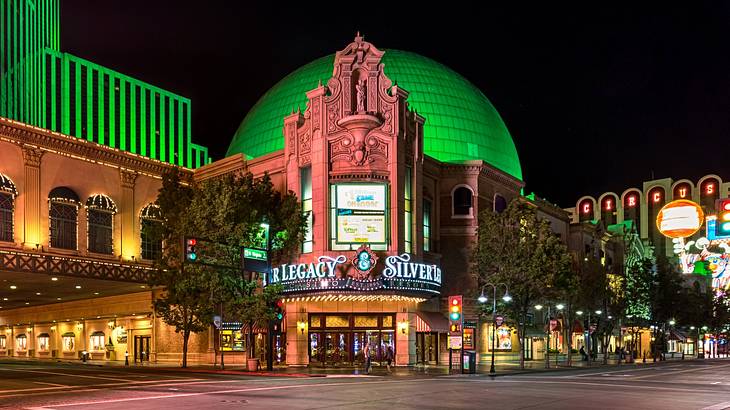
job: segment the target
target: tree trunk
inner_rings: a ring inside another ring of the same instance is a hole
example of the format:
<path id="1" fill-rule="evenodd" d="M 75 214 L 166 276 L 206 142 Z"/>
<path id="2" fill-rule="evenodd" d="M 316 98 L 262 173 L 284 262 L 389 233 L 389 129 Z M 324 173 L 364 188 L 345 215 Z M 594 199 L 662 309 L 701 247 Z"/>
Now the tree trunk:
<path id="1" fill-rule="evenodd" d="M 190 335 L 190 331 L 186 330 L 183 333 L 183 351 L 182 364 L 182 368 L 186 368 L 187 366 L 187 358 L 188 344 Z"/>
<path id="2" fill-rule="evenodd" d="M 566 339 L 567 347 L 567 358 L 566 363 L 568 367 L 572 366 L 572 341 L 573 327 L 572 314 L 568 314 L 568 326 L 563 326 L 567 331 Z"/>
<path id="3" fill-rule="evenodd" d="M 524 341 L 525 325 L 524 321 L 520 321 L 520 315 L 523 320 L 527 316 L 523 314 L 518 315 L 518 324 L 517 322 L 518 330 L 518 343 L 520 351 L 519 350 L 520 369 L 524 370 L 525 365 L 524 350 Z"/>

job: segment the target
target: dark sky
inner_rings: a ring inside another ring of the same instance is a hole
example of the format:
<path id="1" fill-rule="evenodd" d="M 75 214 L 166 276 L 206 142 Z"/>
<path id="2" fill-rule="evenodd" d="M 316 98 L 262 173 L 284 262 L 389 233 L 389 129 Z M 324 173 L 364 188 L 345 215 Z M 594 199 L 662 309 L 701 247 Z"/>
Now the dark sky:
<path id="1" fill-rule="evenodd" d="M 598 194 L 607 190 L 621 191 L 656 176 L 695 179 L 709 172 L 730 180 L 728 156 L 730 131 L 730 2 L 688 2 L 681 6 L 631 4 L 600 8 L 584 8 L 550 1 L 539 8 L 527 1 L 511 6 L 458 6 L 456 2 L 446 2 L 432 10 L 425 2 L 400 6 L 394 1 L 345 10 L 313 5 L 292 6 L 279 2 L 190 2 L 153 0 L 97 1 L 61 0 L 61 49 L 193 99 L 193 141 L 208 146 L 214 159 L 221 159 L 238 124 L 262 94 L 284 76 L 307 62 L 344 48 L 359 30 L 378 47 L 412 51 L 437 60 L 462 74 L 482 90 L 502 116 L 515 141 L 529 192 L 533 191 L 562 206 L 571 206 L 583 194 Z"/>

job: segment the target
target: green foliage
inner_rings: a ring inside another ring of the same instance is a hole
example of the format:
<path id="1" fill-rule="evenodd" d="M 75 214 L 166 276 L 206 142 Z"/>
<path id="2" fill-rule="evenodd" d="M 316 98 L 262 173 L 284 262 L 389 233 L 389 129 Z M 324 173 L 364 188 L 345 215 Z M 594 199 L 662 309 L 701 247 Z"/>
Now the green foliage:
<path id="1" fill-rule="evenodd" d="M 636 320 L 649 320 L 651 317 L 651 291 L 653 279 L 653 259 L 644 257 L 629 266 L 626 272 L 626 316 Z"/>
<path id="2" fill-rule="evenodd" d="M 524 325 L 528 310 L 536 301 L 556 295 L 558 279 L 563 278 L 570 269 L 571 261 L 569 253 L 558 237 L 552 231 L 548 221 L 539 219 L 535 206 L 516 198 L 509 205 L 503 213 L 487 211 L 481 213 L 477 240 L 472 259 L 472 271 L 480 285 L 487 283 L 506 284 L 513 299 L 505 308 L 517 325 L 521 345 L 524 337 Z M 520 349 L 521 365 L 524 365 L 523 349 Z"/>
<path id="3" fill-rule="evenodd" d="M 222 313 L 225 320 L 250 322 L 270 319 L 274 302 L 280 295 L 281 289 L 277 287 L 259 288 L 258 277 L 250 273 L 247 278 L 240 268 L 240 247 L 258 244 L 262 222 L 268 222 L 272 234 L 272 258 L 273 262 L 298 250 L 304 235 L 305 221 L 296 198 L 292 192 L 283 194 L 275 190 L 268 175 L 255 179 L 252 174 L 227 175 L 202 181 L 183 180 L 180 172 L 173 170 L 163 175 L 163 182 L 156 202 L 160 209 L 162 224 L 152 229 L 165 244 L 161 257 L 157 262 L 159 272 L 152 279 L 151 285 L 165 288 L 154 300 L 155 310 L 165 323 L 175 328 L 184 338 L 183 367 L 186 366 L 187 341 L 190 334 L 207 330 L 212 322 L 212 315 Z M 204 238 L 211 246 L 206 248 L 206 257 L 215 267 L 191 263 L 183 264 L 183 237 Z"/>

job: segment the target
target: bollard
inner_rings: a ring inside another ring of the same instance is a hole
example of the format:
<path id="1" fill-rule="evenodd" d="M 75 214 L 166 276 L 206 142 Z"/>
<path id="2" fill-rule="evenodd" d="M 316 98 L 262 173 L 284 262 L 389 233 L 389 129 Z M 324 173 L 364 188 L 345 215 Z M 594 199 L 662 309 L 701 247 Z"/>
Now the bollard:
<path id="1" fill-rule="evenodd" d="M 643 356 L 642 363 L 646 363 L 646 352 L 643 352 Z"/>
<path id="2" fill-rule="evenodd" d="M 129 355 L 128 351 L 125 351 L 125 366 L 129 366 L 129 358 L 128 360 Z"/>

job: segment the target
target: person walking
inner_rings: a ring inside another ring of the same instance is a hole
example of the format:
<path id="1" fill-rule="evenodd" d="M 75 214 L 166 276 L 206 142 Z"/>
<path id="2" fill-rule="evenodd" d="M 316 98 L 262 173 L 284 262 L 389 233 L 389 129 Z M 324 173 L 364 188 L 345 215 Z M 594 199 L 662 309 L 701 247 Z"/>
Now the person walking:
<path id="1" fill-rule="evenodd" d="M 391 344 L 388 344 L 386 348 L 385 357 L 387 365 L 386 364 L 388 373 L 391 373 L 391 365 L 394 358 L 394 353 L 393 348 Z"/>
<path id="2" fill-rule="evenodd" d="M 365 373 L 368 374 L 370 373 L 371 359 L 371 355 L 369 342 L 366 342 L 364 346 L 363 351 L 365 363 Z"/>

